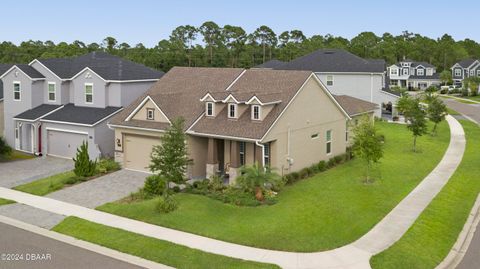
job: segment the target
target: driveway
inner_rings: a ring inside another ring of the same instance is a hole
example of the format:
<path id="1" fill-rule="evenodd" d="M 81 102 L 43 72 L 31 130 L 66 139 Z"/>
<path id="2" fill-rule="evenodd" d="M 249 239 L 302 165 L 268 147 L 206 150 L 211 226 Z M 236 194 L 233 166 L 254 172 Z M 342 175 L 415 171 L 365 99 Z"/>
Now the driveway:
<path id="1" fill-rule="evenodd" d="M 462 103 L 452 99 L 442 98 L 443 102 L 450 108 L 472 119 L 478 123 L 480 123 L 480 104 L 472 104 Z"/>
<path id="2" fill-rule="evenodd" d="M 66 202 L 79 205 L 90 208 L 94 208 L 106 203 L 118 200 L 129 195 L 130 193 L 135 192 L 140 188 L 143 187 L 145 179 L 148 175 L 147 173 L 125 170 L 121 170 L 83 183 L 82 183 L 51 193 L 47 197 Z"/>
<path id="3" fill-rule="evenodd" d="M 72 160 L 52 157 L 41 157 L 33 159 L 0 163 L 0 186 L 3 187 L 10 188 L 27 183 L 42 178 L 63 172 L 73 169 L 74 164 Z"/>

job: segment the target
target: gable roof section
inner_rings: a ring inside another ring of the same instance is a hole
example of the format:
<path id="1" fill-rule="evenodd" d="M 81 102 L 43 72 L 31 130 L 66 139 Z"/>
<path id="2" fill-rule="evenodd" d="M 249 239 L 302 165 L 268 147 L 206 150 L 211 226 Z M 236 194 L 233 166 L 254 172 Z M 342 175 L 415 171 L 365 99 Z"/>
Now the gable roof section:
<path id="1" fill-rule="evenodd" d="M 364 59 L 344 50 L 338 49 L 321 49 L 293 60 L 274 69 L 289 70 L 308 70 L 314 72 L 353 72 L 382 73 L 386 70 L 386 64 L 384 60 L 377 59 L 373 60 L 369 59 Z"/>
<path id="2" fill-rule="evenodd" d="M 416 67 L 414 68 L 421 66 L 425 67 L 426 68 L 434 68 L 435 66 L 429 63 L 425 62 L 413 62 L 412 65 L 412 67 Z"/>
<path id="3" fill-rule="evenodd" d="M 16 65 L 11 65 L 9 69 L 0 74 L 0 78 L 2 78 L 3 77 L 14 69 L 16 68 L 18 69 L 28 77 L 29 79 L 34 80 L 41 80 L 45 78 L 42 74 L 32 67 L 28 65 L 24 64 L 18 64 Z"/>
<path id="4" fill-rule="evenodd" d="M 23 112 L 15 116 L 14 119 L 18 119 L 28 121 L 36 121 L 62 107 L 62 105 L 43 104 L 29 110 Z"/>
<path id="5" fill-rule="evenodd" d="M 467 68 L 471 66 L 476 60 L 474 59 L 465 59 L 463 60 L 459 62 L 458 61 L 458 65 L 459 65 L 464 68 Z"/>
<path id="6" fill-rule="evenodd" d="M 370 102 L 365 101 L 360 99 L 345 95 L 333 95 L 336 100 L 349 115 L 349 116 L 353 116 L 373 111 L 377 109 L 378 109 L 378 105 Z"/>
<path id="7" fill-rule="evenodd" d="M 275 59 L 273 59 L 271 60 L 261 64 L 254 67 L 252 68 L 271 68 L 269 69 L 277 68 L 285 64 L 285 62 Z"/>
<path id="8" fill-rule="evenodd" d="M 0 64 L 0 77 L 8 70 L 14 65 L 12 64 Z M 0 100 L 3 100 L 4 96 L 3 89 L 3 83 L 1 79 L 0 80 Z"/>
<path id="9" fill-rule="evenodd" d="M 93 126 L 97 124 L 119 112 L 124 108 L 120 107 L 108 107 L 104 108 L 88 107 L 84 107 L 76 106 L 70 103 L 65 105 L 61 108 L 50 114 L 42 118 L 42 121 L 49 122 L 58 122 L 68 124 Z"/>
<path id="10" fill-rule="evenodd" d="M 36 60 L 61 79 L 67 80 L 71 79 L 87 67 L 105 80 L 112 81 L 146 80 L 158 80 L 164 73 L 119 57 L 103 52 L 93 52 L 74 58 L 63 58 L 41 59 Z"/>

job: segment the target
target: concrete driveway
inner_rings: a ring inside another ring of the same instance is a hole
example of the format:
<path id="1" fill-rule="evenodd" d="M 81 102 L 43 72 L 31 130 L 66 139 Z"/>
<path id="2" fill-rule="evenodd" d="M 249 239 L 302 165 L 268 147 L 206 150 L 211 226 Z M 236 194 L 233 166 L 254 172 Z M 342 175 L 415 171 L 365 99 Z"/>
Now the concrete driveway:
<path id="1" fill-rule="evenodd" d="M 136 192 L 139 188 L 143 187 L 145 179 L 148 175 L 147 173 L 125 170 L 121 170 L 83 183 L 82 183 L 51 193 L 47 197 L 62 201 L 71 203 L 91 208 L 93 208 L 109 202 L 115 201 L 127 196 L 132 192 Z"/>
<path id="2" fill-rule="evenodd" d="M 0 163 L 0 186 L 3 187 L 10 188 L 36 180 L 73 169 L 74 165 L 72 160 L 52 157 L 41 157 L 33 159 Z"/>

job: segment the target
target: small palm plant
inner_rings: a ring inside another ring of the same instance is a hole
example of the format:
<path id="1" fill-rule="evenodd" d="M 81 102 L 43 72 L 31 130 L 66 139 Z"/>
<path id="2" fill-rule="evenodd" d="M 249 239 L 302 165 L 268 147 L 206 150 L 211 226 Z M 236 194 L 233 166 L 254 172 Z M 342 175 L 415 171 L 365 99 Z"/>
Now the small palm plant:
<path id="1" fill-rule="evenodd" d="M 282 178 L 278 174 L 274 172 L 269 168 L 262 168 L 257 162 L 250 166 L 245 166 L 241 168 L 241 176 L 237 178 L 237 185 L 246 191 L 253 193 L 258 201 L 263 201 L 264 199 L 263 191 L 267 188 L 268 185 L 278 188 L 283 184 Z"/>

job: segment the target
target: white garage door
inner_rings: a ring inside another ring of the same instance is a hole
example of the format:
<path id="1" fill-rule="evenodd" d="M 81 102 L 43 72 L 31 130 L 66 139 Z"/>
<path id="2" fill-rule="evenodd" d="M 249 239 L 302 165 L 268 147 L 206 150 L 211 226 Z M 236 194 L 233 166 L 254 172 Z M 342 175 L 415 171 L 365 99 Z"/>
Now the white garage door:
<path id="1" fill-rule="evenodd" d="M 54 130 L 48 130 L 48 142 L 47 140 L 48 145 L 47 154 L 54 156 L 67 158 L 71 158 L 75 157 L 77 150 L 81 145 L 83 141 L 87 141 L 88 137 L 86 134 L 70 132 L 66 132 Z"/>
<path id="2" fill-rule="evenodd" d="M 152 151 L 153 146 L 160 144 L 160 138 L 156 137 L 135 135 L 127 134 L 129 135 L 125 135 L 124 150 L 124 164 L 125 168 L 133 170 L 142 171 L 149 171 L 148 167 L 150 163 L 150 155 Z"/>

